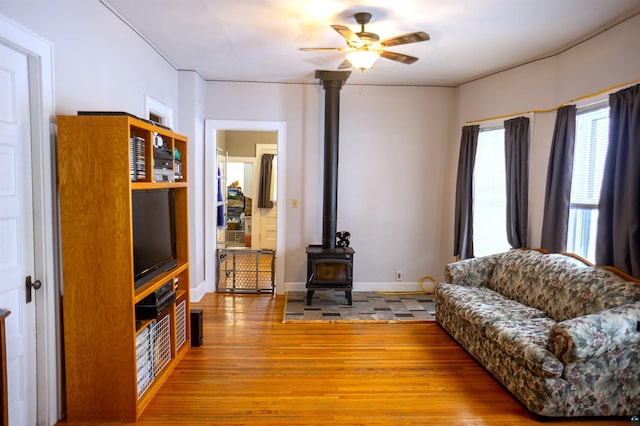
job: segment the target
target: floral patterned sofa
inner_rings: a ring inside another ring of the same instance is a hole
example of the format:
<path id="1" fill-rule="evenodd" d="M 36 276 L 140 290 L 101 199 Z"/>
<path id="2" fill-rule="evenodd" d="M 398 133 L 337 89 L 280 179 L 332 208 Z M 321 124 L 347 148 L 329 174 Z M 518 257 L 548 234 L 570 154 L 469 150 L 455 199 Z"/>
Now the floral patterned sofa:
<path id="1" fill-rule="evenodd" d="M 637 329 L 640 318 L 640 282 L 611 268 L 595 267 L 574 256 L 519 249 L 504 253 L 447 264 L 445 272 L 447 282 L 436 284 L 436 321 L 511 392 L 530 411 L 540 416 L 559 417 L 588 416 L 631 416 L 640 414 L 640 333 Z"/>

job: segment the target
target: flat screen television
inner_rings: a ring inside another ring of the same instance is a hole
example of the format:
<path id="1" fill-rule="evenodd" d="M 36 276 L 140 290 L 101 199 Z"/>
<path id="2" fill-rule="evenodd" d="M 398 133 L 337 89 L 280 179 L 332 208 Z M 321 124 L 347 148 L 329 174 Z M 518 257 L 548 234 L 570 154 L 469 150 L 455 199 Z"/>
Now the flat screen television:
<path id="1" fill-rule="evenodd" d="M 138 288 L 164 272 L 174 268 L 177 264 L 175 229 L 175 202 L 173 189 L 156 189 L 152 190 L 132 190 L 133 257 L 134 261 L 134 288 Z"/>

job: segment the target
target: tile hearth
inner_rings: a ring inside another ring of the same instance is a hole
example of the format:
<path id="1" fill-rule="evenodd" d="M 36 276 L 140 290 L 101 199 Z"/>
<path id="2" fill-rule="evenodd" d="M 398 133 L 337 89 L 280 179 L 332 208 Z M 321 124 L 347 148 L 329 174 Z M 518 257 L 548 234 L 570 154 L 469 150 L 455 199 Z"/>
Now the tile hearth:
<path id="1" fill-rule="evenodd" d="M 353 306 L 348 305 L 345 292 L 340 290 L 315 292 L 312 306 L 306 305 L 306 292 L 288 292 L 283 322 L 294 321 L 376 321 L 391 322 L 430 321 L 435 320 L 435 311 L 434 296 L 430 294 L 383 294 L 376 292 L 352 292 Z"/>

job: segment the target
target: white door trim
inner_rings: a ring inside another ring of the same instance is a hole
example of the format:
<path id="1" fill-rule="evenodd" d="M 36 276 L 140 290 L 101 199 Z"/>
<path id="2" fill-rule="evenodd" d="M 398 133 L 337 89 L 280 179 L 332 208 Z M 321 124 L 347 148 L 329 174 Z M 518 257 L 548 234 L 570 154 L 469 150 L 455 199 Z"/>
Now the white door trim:
<path id="1" fill-rule="evenodd" d="M 215 207 L 214 203 L 216 191 L 215 187 L 216 177 L 216 131 L 221 130 L 277 131 L 278 174 L 277 191 L 278 200 L 284 201 L 276 203 L 277 209 L 276 274 L 276 290 L 277 294 L 283 294 L 285 289 L 284 283 L 285 257 L 285 211 L 286 189 L 285 185 L 286 177 L 286 133 L 287 127 L 286 122 L 275 121 L 212 120 L 208 118 L 205 122 L 205 160 L 204 165 L 205 207 L 205 239 L 204 244 L 206 288 L 204 292 L 215 292 L 215 258 L 216 254 L 215 227 Z"/>
<path id="2" fill-rule="evenodd" d="M 59 332 L 60 316 L 58 302 L 58 282 L 54 248 L 57 244 L 53 200 L 55 189 L 53 158 L 52 154 L 54 102 L 53 73 L 53 46 L 47 41 L 0 15 L 0 43 L 27 54 L 29 66 L 29 83 L 31 95 L 31 119 L 33 186 L 33 202 L 35 269 L 36 277 L 43 282 L 42 288 L 34 293 L 36 306 L 37 384 L 37 396 L 38 424 L 54 425 L 61 416 L 60 397 L 60 345 Z"/>

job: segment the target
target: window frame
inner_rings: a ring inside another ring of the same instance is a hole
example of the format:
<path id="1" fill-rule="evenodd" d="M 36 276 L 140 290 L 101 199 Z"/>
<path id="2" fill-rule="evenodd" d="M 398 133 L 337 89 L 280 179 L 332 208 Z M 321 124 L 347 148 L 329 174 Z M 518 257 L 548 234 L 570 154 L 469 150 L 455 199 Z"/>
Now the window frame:
<path id="1" fill-rule="evenodd" d="M 582 116 L 601 111 L 606 114 L 607 126 L 605 131 L 598 134 L 597 129 L 594 134 L 592 119 L 591 129 L 589 135 L 590 143 L 588 156 L 593 157 L 587 166 L 589 170 L 594 169 L 586 179 L 599 175 L 601 180 L 603 174 L 605 158 L 601 160 L 599 164 L 597 158 L 598 150 L 596 138 L 600 135 L 606 137 L 606 144 L 603 151 L 605 157 L 609 142 L 608 137 L 609 106 L 607 99 L 582 107 L 578 107 L 576 115 L 576 131 L 573 158 L 572 180 L 570 192 L 569 215 L 567 226 L 567 238 L 566 243 L 567 251 L 574 253 L 595 264 L 595 247 L 596 241 L 600 191 L 602 180 L 598 183 L 591 181 L 584 183 L 590 186 L 597 187 L 597 195 L 598 199 L 592 202 L 574 201 L 574 184 L 580 175 L 576 173 L 576 167 L 580 167 L 578 160 L 580 145 L 580 120 Z M 604 117 L 596 118 L 598 120 L 606 119 Z M 594 170 L 601 166 L 602 170 Z"/>

